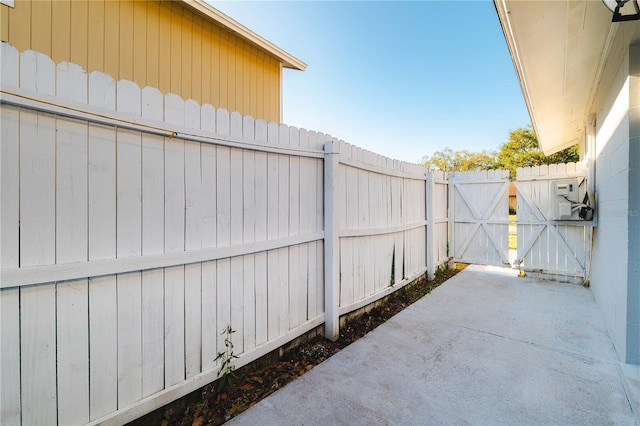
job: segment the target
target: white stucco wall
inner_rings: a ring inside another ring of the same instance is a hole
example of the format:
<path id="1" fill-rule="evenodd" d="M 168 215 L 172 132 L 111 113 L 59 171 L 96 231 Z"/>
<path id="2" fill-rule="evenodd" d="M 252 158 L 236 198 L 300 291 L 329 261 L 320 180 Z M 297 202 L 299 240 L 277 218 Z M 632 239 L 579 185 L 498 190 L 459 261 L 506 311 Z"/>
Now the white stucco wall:
<path id="1" fill-rule="evenodd" d="M 610 333 L 617 350 L 622 359 L 626 353 L 627 331 L 627 289 L 628 269 L 629 151 L 629 58 L 625 54 L 625 58 L 619 66 L 604 102 L 597 106 L 596 129 L 596 188 L 598 225 L 595 231 L 592 265 L 591 284 L 592 292 L 608 320 Z"/>

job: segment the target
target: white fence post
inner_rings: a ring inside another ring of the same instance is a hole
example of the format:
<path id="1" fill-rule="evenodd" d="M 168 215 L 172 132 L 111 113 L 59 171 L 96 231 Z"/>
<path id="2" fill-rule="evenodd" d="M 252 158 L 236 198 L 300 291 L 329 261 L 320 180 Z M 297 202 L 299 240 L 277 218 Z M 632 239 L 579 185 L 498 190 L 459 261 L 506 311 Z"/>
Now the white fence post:
<path id="1" fill-rule="evenodd" d="M 426 172 L 425 189 L 425 214 L 427 223 L 426 228 L 426 258 L 427 276 L 429 280 L 433 280 L 435 276 L 435 269 L 434 265 L 435 263 L 434 252 L 435 248 L 434 243 L 434 234 L 435 230 L 434 227 L 435 223 L 434 218 L 434 185 L 433 172 Z"/>
<path id="2" fill-rule="evenodd" d="M 324 189 L 325 201 L 324 205 L 325 235 L 324 249 L 325 253 L 325 337 L 333 341 L 337 340 L 339 333 L 339 287 L 340 283 L 339 266 L 339 240 L 337 231 L 335 186 L 338 163 L 339 146 L 337 141 L 327 141 L 324 145 L 325 154 L 324 165 Z"/>
<path id="3" fill-rule="evenodd" d="M 448 245 L 449 249 L 447 254 L 448 258 L 448 264 L 451 268 L 452 264 L 451 259 L 455 258 L 455 242 L 454 235 L 455 237 L 453 222 L 454 218 L 455 206 L 455 172 L 450 172 L 448 180 L 449 184 L 448 185 L 448 230 L 449 228 L 448 237 Z"/>

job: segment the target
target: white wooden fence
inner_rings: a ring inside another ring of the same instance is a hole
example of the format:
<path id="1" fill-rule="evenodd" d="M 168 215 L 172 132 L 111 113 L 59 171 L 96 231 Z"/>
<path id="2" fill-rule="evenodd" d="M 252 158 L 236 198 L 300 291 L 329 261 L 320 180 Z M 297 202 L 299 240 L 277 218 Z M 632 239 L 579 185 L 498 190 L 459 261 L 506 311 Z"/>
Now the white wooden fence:
<path id="1" fill-rule="evenodd" d="M 213 360 L 223 347 L 222 329 L 231 324 L 238 367 L 244 365 L 324 323 L 328 337 L 336 336 L 339 316 L 383 296 L 446 260 L 446 238 L 442 238 L 446 207 L 429 203 L 426 193 L 441 203 L 446 176 L 426 174 L 422 167 L 388 160 L 338 141 L 325 134 L 266 122 L 146 88 L 96 72 L 89 74 L 73 63 L 54 64 L 47 56 L 31 51 L 20 53 L 4 42 L 1 53 L 0 311 L 1 347 L 0 424 L 74 424 L 128 421 L 215 380 L 219 368 Z M 440 231 L 429 237 L 429 223 Z"/>
<path id="2" fill-rule="evenodd" d="M 448 174 L 441 171 L 435 171 L 427 175 L 427 248 L 427 268 L 430 279 L 433 279 L 433 274 L 437 267 L 449 261 L 449 187 Z"/>
<path id="3" fill-rule="evenodd" d="M 450 225 L 452 256 L 454 261 L 502 266 L 509 266 L 508 229 L 509 224 L 508 209 L 509 170 L 485 170 L 483 171 L 461 172 L 452 173 L 449 179 L 451 220 Z"/>
<path id="4" fill-rule="evenodd" d="M 582 201 L 587 189 L 586 179 L 587 171 L 585 163 L 567 163 L 518 169 L 515 183 L 517 190 L 517 225 L 518 241 L 516 262 L 520 268 L 531 274 L 535 273 L 544 278 L 549 278 L 560 281 L 573 281 L 581 283 L 588 278 L 593 228 L 594 223 L 589 221 L 562 221 L 554 220 L 554 197 L 550 182 L 571 178 L 577 178 L 579 183 L 579 201 Z"/>

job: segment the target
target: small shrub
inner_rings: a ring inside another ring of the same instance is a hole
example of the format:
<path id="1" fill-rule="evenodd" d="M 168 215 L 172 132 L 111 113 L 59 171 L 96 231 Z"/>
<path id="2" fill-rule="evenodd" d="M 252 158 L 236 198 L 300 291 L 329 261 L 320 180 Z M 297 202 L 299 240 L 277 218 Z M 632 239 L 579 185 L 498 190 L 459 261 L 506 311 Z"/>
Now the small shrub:
<path id="1" fill-rule="evenodd" d="M 231 338 L 231 334 L 235 332 L 230 325 L 228 325 L 221 333 L 221 335 L 226 334 L 224 342 L 225 344 L 225 350 L 217 353 L 217 355 L 214 361 L 221 361 L 220 369 L 218 372 L 217 377 L 219 378 L 218 389 L 219 392 L 232 382 L 235 377 L 235 367 L 232 360 L 239 357 L 234 354 L 234 347 Z"/>

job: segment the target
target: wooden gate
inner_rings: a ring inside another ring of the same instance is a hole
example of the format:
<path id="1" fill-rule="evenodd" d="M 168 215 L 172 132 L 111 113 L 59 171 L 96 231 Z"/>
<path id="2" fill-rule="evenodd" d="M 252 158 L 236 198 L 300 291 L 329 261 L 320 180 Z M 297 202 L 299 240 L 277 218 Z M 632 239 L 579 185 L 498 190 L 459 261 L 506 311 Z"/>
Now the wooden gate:
<path id="1" fill-rule="evenodd" d="M 509 224 L 508 209 L 509 170 L 490 170 L 486 171 L 451 173 L 449 181 L 451 258 L 457 262 L 504 266 L 509 266 L 508 229 Z"/>
<path id="2" fill-rule="evenodd" d="M 582 283 L 588 275 L 592 232 L 594 222 L 577 220 L 577 213 L 573 214 L 571 220 L 555 220 L 558 197 L 554 191 L 554 185 L 558 182 L 575 182 L 578 186 L 577 202 L 582 201 L 586 191 L 586 165 L 582 163 L 569 163 L 518 169 L 515 183 L 517 190 L 517 257 L 515 264 L 530 274 L 537 273 L 540 278 L 548 278 L 560 281 L 573 281 Z"/>

